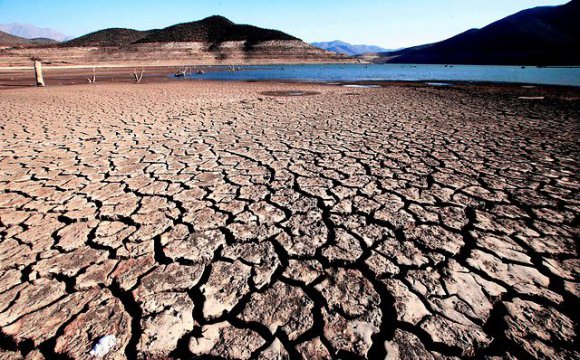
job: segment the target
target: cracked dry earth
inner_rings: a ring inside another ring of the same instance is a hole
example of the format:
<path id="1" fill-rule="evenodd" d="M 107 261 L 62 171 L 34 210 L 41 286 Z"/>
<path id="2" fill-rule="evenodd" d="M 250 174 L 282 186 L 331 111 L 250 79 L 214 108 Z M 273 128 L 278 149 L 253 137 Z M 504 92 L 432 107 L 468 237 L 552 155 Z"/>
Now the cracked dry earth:
<path id="1" fill-rule="evenodd" d="M 7 90 L 0 93 L 0 359 L 89 359 L 89 351 L 103 336 L 115 335 L 116 344 L 104 359 L 224 358 L 229 359 L 442 359 L 473 358 L 500 359 L 578 359 L 577 338 L 579 294 L 578 225 L 579 207 L 578 148 L 580 108 L 577 99 L 554 95 L 543 101 L 522 101 L 514 88 L 461 87 L 448 89 L 393 85 L 378 89 L 349 89 L 333 86 L 286 84 L 180 82 L 167 84 L 83 86 L 59 88 Z M 302 97 L 271 97 L 260 93 L 299 89 L 312 92 Z"/>

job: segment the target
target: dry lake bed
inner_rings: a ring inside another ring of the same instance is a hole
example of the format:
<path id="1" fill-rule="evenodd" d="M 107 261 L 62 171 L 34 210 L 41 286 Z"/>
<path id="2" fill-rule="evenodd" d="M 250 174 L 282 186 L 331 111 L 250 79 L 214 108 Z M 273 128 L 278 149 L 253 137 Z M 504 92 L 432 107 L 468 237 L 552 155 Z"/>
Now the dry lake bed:
<path id="1" fill-rule="evenodd" d="M 473 359 L 578 359 L 579 259 L 578 255 L 580 100 L 579 89 L 470 85 L 437 88 L 420 84 L 392 84 L 373 89 L 310 84 L 185 82 L 108 84 L 38 88 L 16 88 L 0 90 L 0 359 L 85 359 L 99 353 L 106 359 L 224 358 L 229 359 Z"/>

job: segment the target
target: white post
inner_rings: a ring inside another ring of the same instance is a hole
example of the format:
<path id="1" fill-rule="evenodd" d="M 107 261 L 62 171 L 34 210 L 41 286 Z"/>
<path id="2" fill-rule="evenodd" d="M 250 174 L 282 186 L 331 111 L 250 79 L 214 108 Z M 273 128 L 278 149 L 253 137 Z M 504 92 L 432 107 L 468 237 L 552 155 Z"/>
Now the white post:
<path id="1" fill-rule="evenodd" d="M 45 85 L 43 77 L 42 69 L 42 65 L 40 61 L 35 61 L 34 66 L 35 71 L 35 75 L 36 83 L 38 87 L 44 87 Z"/>

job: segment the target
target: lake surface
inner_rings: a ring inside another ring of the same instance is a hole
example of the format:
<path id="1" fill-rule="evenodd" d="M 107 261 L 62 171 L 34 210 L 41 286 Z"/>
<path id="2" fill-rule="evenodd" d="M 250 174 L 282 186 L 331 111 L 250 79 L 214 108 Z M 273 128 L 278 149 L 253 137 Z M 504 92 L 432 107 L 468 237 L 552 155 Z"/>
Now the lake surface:
<path id="1" fill-rule="evenodd" d="M 194 74 L 187 76 L 193 79 L 242 81 L 275 80 L 316 82 L 350 82 L 373 81 L 436 81 L 443 82 L 462 81 L 556 85 L 580 86 L 580 68 L 565 68 L 549 67 L 545 68 L 531 67 L 509 66 L 421 65 L 395 64 L 374 65 L 356 64 L 335 64 L 331 65 L 280 65 L 258 66 L 239 66 L 240 71 L 231 72 L 222 66 L 214 66 L 211 70 L 202 75 Z"/>

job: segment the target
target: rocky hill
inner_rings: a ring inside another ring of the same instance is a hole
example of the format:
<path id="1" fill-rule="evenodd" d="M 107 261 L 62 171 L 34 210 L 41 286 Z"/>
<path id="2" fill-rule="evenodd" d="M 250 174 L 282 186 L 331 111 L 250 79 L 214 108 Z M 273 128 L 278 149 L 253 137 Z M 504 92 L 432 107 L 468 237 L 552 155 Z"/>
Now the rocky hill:
<path id="1" fill-rule="evenodd" d="M 29 64 L 31 58 L 39 58 L 52 64 L 75 65 L 88 64 L 163 65 L 205 64 L 331 63 L 336 62 L 356 62 L 352 58 L 318 49 L 288 34 L 275 30 L 265 29 L 254 26 L 236 24 L 221 16 L 212 16 L 203 20 L 171 26 L 163 29 L 143 31 L 119 28 L 103 30 L 88 34 L 55 46 L 5 49 L 0 52 L 0 66 Z"/>
<path id="2" fill-rule="evenodd" d="M 378 62 L 454 64 L 537 65 L 580 65 L 580 27 L 578 23 L 580 19 L 580 0 L 574 0 L 564 5 L 548 7 L 541 7 L 525 10 L 491 24 L 481 29 L 473 29 L 441 42 L 392 52 L 377 54 L 373 60 L 367 55 L 366 60 Z"/>

